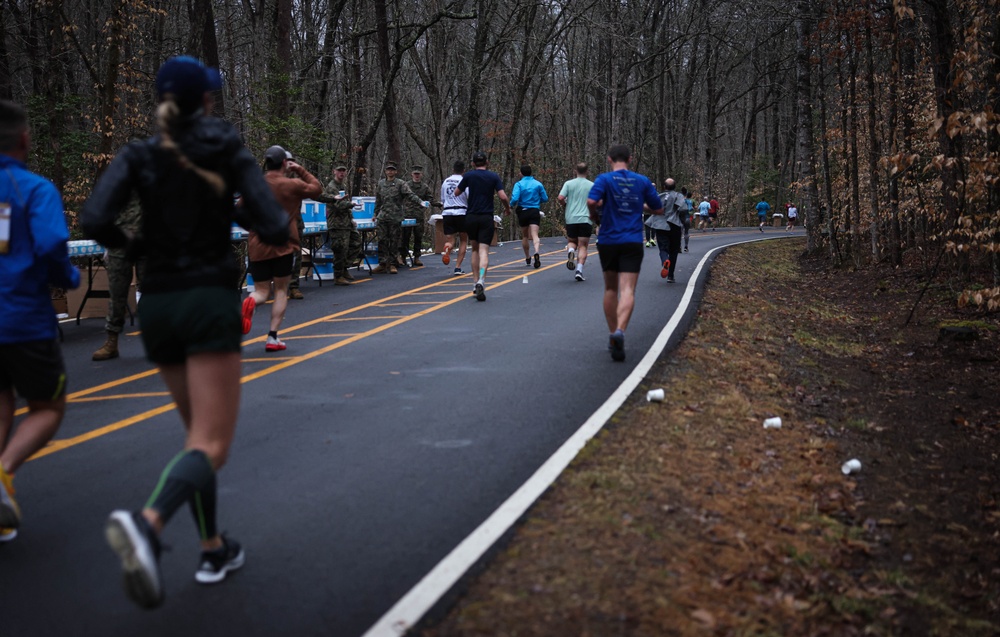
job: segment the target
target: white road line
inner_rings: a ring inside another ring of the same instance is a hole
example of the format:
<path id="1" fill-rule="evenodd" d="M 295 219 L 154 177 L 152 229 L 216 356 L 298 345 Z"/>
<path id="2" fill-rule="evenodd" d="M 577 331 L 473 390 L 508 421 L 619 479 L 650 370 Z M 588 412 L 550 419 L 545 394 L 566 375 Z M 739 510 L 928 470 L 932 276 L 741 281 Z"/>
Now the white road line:
<path id="1" fill-rule="evenodd" d="M 430 571 L 366 632 L 363 637 L 399 637 L 418 622 L 437 602 L 530 507 L 554 482 L 594 435 L 598 433 L 640 383 L 657 360 L 691 304 L 697 282 L 702 270 L 715 252 L 734 245 L 774 238 L 764 237 L 734 243 L 712 249 L 700 261 L 688 281 L 684 295 L 671 317 L 646 354 L 629 375 L 606 401 L 532 476 L 480 525 Z"/>

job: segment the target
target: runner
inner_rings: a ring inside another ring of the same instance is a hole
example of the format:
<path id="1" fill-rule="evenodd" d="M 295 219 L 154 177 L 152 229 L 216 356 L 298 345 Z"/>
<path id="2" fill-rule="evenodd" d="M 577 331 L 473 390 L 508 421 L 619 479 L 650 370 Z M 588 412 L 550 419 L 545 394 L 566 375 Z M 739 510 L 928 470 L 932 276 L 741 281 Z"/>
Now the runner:
<path id="1" fill-rule="evenodd" d="M 252 228 L 271 245 L 285 245 L 289 238 L 289 219 L 271 193 L 252 155 L 244 148 L 238 132 L 227 122 L 204 114 L 212 112 L 212 91 L 221 87 L 219 74 L 189 56 L 169 59 L 157 73 L 159 135 L 126 145 L 103 173 L 80 213 L 83 232 L 108 248 L 125 247 L 130 253 L 147 255 L 143 298 L 138 310 L 147 357 L 157 365 L 187 430 L 184 449 L 168 464 L 145 506 L 139 511 L 116 510 L 109 517 L 105 531 L 108 542 L 121 559 L 126 593 L 140 606 L 150 608 L 162 604 L 164 591 L 159 563 L 161 530 L 179 508 L 190 503 L 201 540 L 201 557 L 194 579 L 205 584 L 219 582 L 244 563 L 245 553 L 238 542 L 220 533 L 216 524 L 216 474 L 225 462 L 234 433 L 239 406 L 241 369 L 239 293 L 234 283 L 240 277 L 231 253 L 230 229 L 235 216 L 233 192 L 244 195 L 239 224 Z M 113 221 L 135 190 L 142 202 L 142 241 L 116 227 Z"/>
<path id="2" fill-rule="evenodd" d="M 464 220 L 466 213 L 468 197 L 468 192 L 458 196 L 453 193 L 462 179 L 465 168 L 464 162 L 456 161 L 453 166 L 453 174 L 444 180 L 441 187 L 442 217 L 442 231 L 445 238 L 444 248 L 442 254 L 442 261 L 444 265 L 449 265 L 451 260 L 451 253 L 457 233 L 459 241 L 458 259 L 452 276 L 460 276 L 464 273 L 461 267 L 465 257 L 469 239 L 468 235 L 464 229 Z"/>
<path id="3" fill-rule="evenodd" d="M 520 169 L 523 178 L 515 184 L 511 197 L 510 206 L 517 208 L 517 215 L 522 237 L 522 246 L 525 255 L 526 265 L 533 264 L 536 269 L 540 267 L 540 258 L 539 254 L 540 244 L 539 234 L 540 218 L 540 204 L 548 201 L 548 196 L 543 185 L 532 176 L 532 168 L 528 165 L 522 165 Z M 533 256 L 529 255 L 529 250 L 533 245 Z"/>
<path id="4" fill-rule="evenodd" d="M 613 361 L 625 361 L 624 343 L 626 330 L 633 310 L 635 289 L 643 257 L 643 204 L 649 206 L 651 214 L 662 214 L 662 205 L 655 188 L 647 177 L 628 170 L 631 159 L 630 149 L 624 145 L 614 145 L 607 151 L 611 171 L 598 176 L 588 196 L 587 204 L 592 222 L 601 224 L 601 239 L 598 250 L 604 277 L 605 288 L 603 306 L 610 333 L 609 348 Z"/>
<path id="5" fill-rule="evenodd" d="M 0 201 L 0 259 L 0 295 L 4 306 L 0 316 L 0 542 L 14 540 L 22 514 L 14 497 L 13 477 L 23 463 L 49 442 L 58 429 L 65 411 L 66 373 L 58 338 L 58 324 L 52 305 L 50 287 L 77 288 L 80 282 L 79 272 L 70 262 L 67 249 L 68 233 L 60 193 L 51 182 L 29 171 L 26 165 L 31 145 L 29 122 L 25 109 L 10 101 L 0 100 Z M 14 428 L 16 395 L 27 401 L 28 415 Z"/>
<path id="6" fill-rule="evenodd" d="M 471 258 L 474 276 L 478 277 L 473 292 L 479 302 L 486 301 L 485 288 L 485 277 L 488 266 L 488 252 L 495 233 L 493 196 L 495 192 L 505 207 L 505 216 L 510 214 L 510 204 L 499 175 L 489 170 L 486 154 L 481 151 L 476 151 L 472 158 L 474 169 L 465 174 L 453 193 L 458 198 L 468 191 L 467 212 L 464 222 L 464 229 L 468 234 L 473 254 Z"/>
<path id="7" fill-rule="evenodd" d="M 756 213 L 758 217 L 760 232 L 764 232 L 767 216 L 771 209 L 770 205 L 766 201 L 764 196 L 762 196 L 760 201 L 756 206 Z"/>
<path id="8" fill-rule="evenodd" d="M 650 213 L 645 223 L 648 228 L 654 229 L 659 249 L 659 257 L 662 264 L 661 278 L 666 278 L 668 283 L 675 282 L 675 273 L 683 230 L 682 210 L 686 208 L 683 195 L 675 190 L 675 179 L 667 178 L 664 183 L 666 191 L 659 195 L 662 209 L 660 213 Z"/>
<path id="9" fill-rule="evenodd" d="M 585 281 L 583 270 L 588 254 L 589 238 L 593 229 L 590 223 L 589 212 L 587 206 L 587 197 L 594 183 L 587 178 L 588 168 L 587 164 L 581 162 L 576 165 L 577 178 L 564 182 L 557 199 L 566 207 L 565 218 L 567 241 L 567 268 L 574 271 L 574 277 L 577 282 Z"/>
<path id="10" fill-rule="evenodd" d="M 682 188 L 681 190 L 686 206 L 686 212 L 683 218 L 684 223 L 683 238 L 683 250 L 685 253 L 689 252 L 689 247 L 690 231 L 692 223 L 693 205 L 693 201 L 689 198 L 689 193 L 686 188 Z"/>
<path id="11" fill-rule="evenodd" d="M 699 228 L 702 232 L 706 232 L 705 227 L 710 224 L 710 212 L 711 206 L 708 197 L 704 196 L 702 201 L 699 205 Z"/>
<path id="12" fill-rule="evenodd" d="M 264 302 L 273 294 L 274 301 L 271 307 L 269 329 L 265 345 L 265 352 L 285 351 L 287 345 L 277 337 L 287 308 L 288 288 L 294 268 L 294 255 L 301 252 L 301 238 L 299 234 L 302 201 L 307 198 L 321 197 L 323 189 L 318 179 L 301 166 L 289 159 L 287 151 L 279 145 L 268 147 L 264 156 L 264 179 L 270 187 L 276 199 L 290 219 L 289 241 L 283 246 L 271 246 L 262 241 L 255 231 L 250 230 L 247 245 L 250 272 L 254 282 L 254 290 L 244 301 L 242 307 L 242 334 L 248 334 L 251 330 L 256 307 Z"/>
<path id="13" fill-rule="evenodd" d="M 793 204 L 789 204 L 787 211 L 787 215 L 788 219 L 787 223 L 786 232 L 794 230 L 796 224 L 798 213 L 797 207 Z"/>

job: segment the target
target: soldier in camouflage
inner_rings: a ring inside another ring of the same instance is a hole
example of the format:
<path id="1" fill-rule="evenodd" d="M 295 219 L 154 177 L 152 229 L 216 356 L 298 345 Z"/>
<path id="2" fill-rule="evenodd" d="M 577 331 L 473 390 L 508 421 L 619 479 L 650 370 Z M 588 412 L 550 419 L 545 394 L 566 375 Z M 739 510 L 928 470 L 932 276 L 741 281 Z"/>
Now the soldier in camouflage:
<path id="1" fill-rule="evenodd" d="M 398 272 L 396 264 L 400 254 L 400 246 L 402 235 L 401 223 L 404 218 L 404 202 L 409 201 L 422 206 L 422 200 L 414 194 L 406 182 L 396 177 L 397 171 L 396 162 L 387 162 L 385 169 L 386 177 L 378 182 L 376 189 L 376 198 L 374 216 L 379 237 L 378 244 L 379 265 L 371 272 L 395 274 Z"/>
<path id="2" fill-rule="evenodd" d="M 416 219 L 416 226 L 402 229 L 402 254 L 404 258 L 409 248 L 411 233 L 413 238 L 413 247 L 411 263 L 414 267 L 422 266 L 420 259 L 423 241 L 423 231 L 426 220 L 426 208 L 422 205 L 417 207 L 409 199 L 405 205 L 405 217 Z M 411 168 L 411 178 L 408 184 L 410 188 L 422 201 L 429 202 L 433 201 L 433 192 L 427 182 L 422 182 L 423 166 L 416 165 Z"/>
<path id="3" fill-rule="evenodd" d="M 124 249 L 109 249 L 105 260 L 109 286 L 109 307 L 105 325 L 106 341 L 92 356 L 93 361 L 103 361 L 119 357 L 118 338 L 124 328 L 127 305 L 127 299 L 133 277 L 133 270 L 137 275 L 137 293 L 140 289 L 145 267 L 145 259 L 128 258 Z M 133 200 L 118 217 L 116 225 L 132 235 L 139 234 L 141 227 L 141 210 L 138 200 Z"/>
<path id="4" fill-rule="evenodd" d="M 349 271 L 350 265 L 360 256 L 362 247 L 361 235 L 354 226 L 352 210 L 353 206 L 350 196 L 347 196 L 346 179 L 347 166 L 339 165 L 334 169 L 333 177 L 327 184 L 323 194 L 316 199 L 326 204 L 326 216 L 330 245 L 334 255 L 334 269 L 335 285 L 347 286 L 354 280 Z"/>

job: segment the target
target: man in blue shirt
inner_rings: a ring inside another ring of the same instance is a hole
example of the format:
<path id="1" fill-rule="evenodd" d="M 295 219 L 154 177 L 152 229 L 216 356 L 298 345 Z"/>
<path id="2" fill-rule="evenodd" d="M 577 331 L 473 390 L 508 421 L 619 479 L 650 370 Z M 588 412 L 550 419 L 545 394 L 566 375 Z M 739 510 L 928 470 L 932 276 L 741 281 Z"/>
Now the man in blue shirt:
<path id="1" fill-rule="evenodd" d="M 505 214 L 510 215 L 510 204 L 499 175 L 489 170 L 486 154 L 481 151 L 476 151 L 472 158 L 474 169 L 466 173 L 454 191 L 456 198 L 468 191 L 467 209 L 464 224 L 473 251 L 472 262 L 474 275 L 478 277 L 473 292 L 478 301 L 485 301 L 485 276 L 488 266 L 488 252 L 495 232 L 494 217 L 494 192 L 499 197 L 505 208 Z"/>
<path id="2" fill-rule="evenodd" d="M 46 445 L 57 431 L 65 410 L 66 373 L 58 340 L 58 327 L 49 287 L 76 288 L 80 281 L 79 272 L 69 262 L 67 244 L 68 236 L 60 194 L 52 183 L 28 170 L 25 164 L 30 146 L 30 132 L 26 113 L 22 106 L 0 99 L 0 299 L 4 300 L 0 314 L 0 541 L 13 540 L 20 522 L 20 510 L 14 498 L 13 475 L 27 458 Z M 12 433 L 15 411 L 15 393 L 27 401 L 28 414 Z"/>
<path id="3" fill-rule="evenodd" d="M 760 202 L 756 206 L 756 210 L 759 222 L 760 232 L 764 232 L 767 214 L 771 211 L 771 207 L 766 201 L 763 195 Z"/>
<path id="4" fill-rule="evenodd" d="M 653 214 L 662 214 L 663 205 L 653 184 L 647 177 L 628 170 L 631 159 L 630 148 L 619 144 L 611 147 L 607 153 L 611 171 L 598 176 L 588 196 L 587 203 L 592 221 L 601 227 L 598 251 L 604 276 L 605 288 L 603 306 L 610 333 L 609 347 L 613 361 L 625 360 L 624 337 L 634 306 L 634 294 L 643 256 L 643 204 L 647 205 Z"/>
<path id="5" fill-rule="evenodd" d="M 543 185 L 533 177 L 530 165 L 522 165 L 520 170 L 523 177 L 513 188 L 510 204 L 512 207 L 521 206 L 517 211 L 517 215 L 522 237 L 522 245 L 527 265 L 531 265 L 532 258 L 529 254 L 529 239 L 534 248 L 534 268 L 540 268 L 539 248 L 540 204 L 548 201 L 548 197 Z"/>

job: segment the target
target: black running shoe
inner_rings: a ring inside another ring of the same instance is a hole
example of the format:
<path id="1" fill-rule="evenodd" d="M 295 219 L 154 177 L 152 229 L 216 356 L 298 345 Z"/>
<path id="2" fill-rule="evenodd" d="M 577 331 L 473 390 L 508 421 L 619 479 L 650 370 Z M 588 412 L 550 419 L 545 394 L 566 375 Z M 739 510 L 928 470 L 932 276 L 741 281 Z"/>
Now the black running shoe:
<path id="1" fill-rule="evenodd" d="M 625 361 L 624 339 L 625 339 L 624 333 L 620 330 L 617 330 L 609 336 L 609 348 L 611 352 L 612 359 L 617 362 Z"/>
<path id="2" fill-rule="evenodd" d="M 474 291 L 476 299 L 481 302 L 485 301 L 486 297 L 483 284 L 481 283 L 476 283 Z"/>
<path id="3" fill-rule="evenodd" d="M 538 253 L 537 252 L 533 255 L 534 263 L 534 268 L 537 269 L 540 267 L 540 257 Z"/>
<path id="4" fill-rule="evenodd" d="M 225 579 L 228 572 L 241 568 L 245 562 L 245 553 L 238 542 L 222 535 L 223 546 L 215 550 L 202 552 L 200 564 L 195 576 L 196 581 L 205 584 L 212 584 L 220 582 Z"/>
<path id="5" fill-rule="evenodd" d="M 106 540 L 122 561 L 124 588 L 129 597 L 142 608 L 154 608 L 162 604 L 164 597 L 164 590 L 158 562 L 161 550 L 160 543 L 156 534 L 146 519 L 139 513 L 117 510 L 110 515 L 105 528 Z"/>

